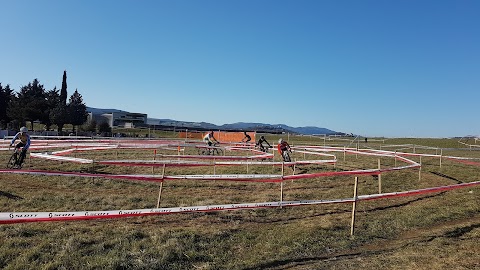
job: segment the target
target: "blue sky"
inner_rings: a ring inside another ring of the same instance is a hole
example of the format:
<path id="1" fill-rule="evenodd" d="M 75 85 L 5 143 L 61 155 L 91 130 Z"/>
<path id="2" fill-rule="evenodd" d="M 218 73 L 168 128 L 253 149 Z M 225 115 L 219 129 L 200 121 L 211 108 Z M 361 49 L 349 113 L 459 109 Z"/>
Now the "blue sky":
<path id="1" fill-rule="evenodd" d="M 100 1 L 48 0 L 43 1 L 1 0 L 0 84 L 8 85 L 16 91 L 37 77 L 47 90 L 61 87 L 63 71 L 67 71 L 68 95 L 78 89 L 88 107 L 113 108 L 148 114 L 152 118 L 165 118 L 187 121 L 203 121 L 220 125 L 237 122 L 258 122 L 296 126 L 315 126 L 366 136 L 407 137 L 448 137 L 480 134 L 478 106 L 480 99 L 480 1 L 467 0 L 461 1 L 384 1 L 262 0 L 226 1 L 146 0 L 140 1 L 104 0 Z"/>

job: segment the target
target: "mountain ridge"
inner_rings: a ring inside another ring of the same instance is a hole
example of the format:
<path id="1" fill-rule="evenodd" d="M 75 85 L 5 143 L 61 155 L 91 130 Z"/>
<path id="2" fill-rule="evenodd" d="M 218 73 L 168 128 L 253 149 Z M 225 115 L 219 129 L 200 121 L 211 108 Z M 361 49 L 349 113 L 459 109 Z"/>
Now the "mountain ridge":
<path id="1" fill-rule="evenodd" d="M 343 134 L 343 133 L 320 127 L 312 126 L 294 127 L 283 124 L 272 124 L 253 122 L 240 122 L 218 125 L 206 122 L 201 122 L 183 121 L 170 119 L 154 118 L 147 117 L 146 125 L 152 125 L 183 129 L 218 130 L 252 131 L 278 133 L 289 132 L 307 135 L 317 135 L 324 134 L 328 135 L 339 134 Z M 126 111 L 117 109 L 104 109 L 87 107 L 87 111 L 96 114 L 119 112 L 127 113 Z"/>

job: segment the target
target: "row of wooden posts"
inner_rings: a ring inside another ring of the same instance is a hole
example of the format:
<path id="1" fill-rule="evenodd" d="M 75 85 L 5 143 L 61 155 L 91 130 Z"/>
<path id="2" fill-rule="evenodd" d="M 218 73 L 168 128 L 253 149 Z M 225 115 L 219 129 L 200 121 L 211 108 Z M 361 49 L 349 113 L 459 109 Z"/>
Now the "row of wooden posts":
<path id="1" fill-rule="evenodd" d="M 358 196 L 357 194 L 358 190 L 358 177 L 355 177 L 353 196 L 352 211 L 351 226 L 350 235 L 354 236 L 355 219 L 356 211 L 356 207 Z M 163 181 L 160 182 L 158 197 L 157 202 L 157 208 L 161 207 L 160 206 L 163 187 Z M 381 173 L 378 173 L 378 193 L 381 194 L 382 192 L 382 177 Z M 283 179 L 280 183 L 280 208 L 282 207 L 283 197 Z M 421 172 L 422 156 L 419 156 L 420 160 L 419 165 L 420 163 L 419 171 L 418 176 L 419 174 L 419 180 L 421 180 Z M 282 179 L 285 174 L 285 165 L 286 164 L 282 163 Z M 166 164 L 163 164 L 162 172 L 162 176 L 166 175 L 165 174 Z M 397 166 L 397 156 L 396 151 L 394 157 L 395 162 L 395 166 Z M 378 158 L 378 170 L 382 169 L 381 168 L 381 162 Z M 440 168 L 442 165 L 442 154 L 440 154 Z M 156 148 L 154 151 L 154 160 L 156 160 Z M 214 166 L 214 175 L 215 173 L 215 159 L 213 160 Z M 345 162 L 346 151 L 344 149 L 344 160 Z M 295 164 L 293 167 L 293 174 L 295 174 Z M 92 162 L 92 170 L 94 170 L 94 162 Z M 178 147 L 178 154 L 180 154 L 180 147 Z M 152 166 L 152 173 L 154 173 L 154 166 Z M 248 172 L 248 162 L 247 164 L 247 174 Z"/>
<path id="2" fill-rule="evenodd" d="M 351 225 L 350 236 L 354 236 L 355 221 L 356 211 L 356 207 L 358 196 L 358 177 L 355 177 L 353 196 L 352 211 Z M 161 198 L 163 186 L 163 180 L 160 184 L 158 197 L 157 204 L 157 208 L 161 207 L 160 206 Z M 381 194 L 382 192 L 382 174 L 378 172 L 378 193 Z M 283 196 L 284 192 L 283 191 L 283 186 L 284 182 L 283 179 L 280 183 L 280 208 L 282 208 Z M 282 179 L 285 174 L 285 165 L 282 161 Z M 419 182 L 421 179 L 421 167 L 420 165 L 418 174 L 419 176 Z M 166 165 L 164 163 L 162 172 L 162 176 L 165 175 L 165 169 Z M 381 170 L 381 162 L 378 158 L 378 170 Z M 394 158 L 395 160 L 395 167 L 396 165 L 397 155 L 395 154 Z M 420 160 L 419 164 L 422 165 L 422 156 L 420 156 Z M 293 174 L 295 174 L 295 164 L 293 170 Z M 156 149 L 155 152 L 154 158 L 155 160 L 156 153 Z M 440 167 L 441 165 L 441 155 L 440 157 Z M 247 164 L 247 174 L 248 172 L 248 162 Z M 214 165 L 214 175 L 215 173 L 215 164 Z M 154 169 L 152 166 L 152 173 Z M 215 163 L 215 159 L 212 161 Z"/>

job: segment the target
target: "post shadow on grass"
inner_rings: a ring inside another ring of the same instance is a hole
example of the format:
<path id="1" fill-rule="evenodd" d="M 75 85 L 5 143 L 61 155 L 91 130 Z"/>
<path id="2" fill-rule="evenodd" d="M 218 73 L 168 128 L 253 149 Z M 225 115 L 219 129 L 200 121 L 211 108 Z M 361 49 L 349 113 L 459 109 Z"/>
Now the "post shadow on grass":
<path id="1" fill-rule="evenodd" d="M 274 220 L 265 220 L 263 219 L 255 220 L 250 221 L 264 224 L 268 224 L 295 220 L 299 220 L 307 218 L 326 216 L 330 215 L 337 214 L 351 213 L 351 209 L 347 209 L 343 210 L 339 210 L 337 211 L 320 213 L 307 216 L 298 217 L 278 218 Z M 366 213 L 384 210 L 397 208 L 406 206 L 413 203 L 443 195 L 447 191 L 444 191 L 437 194 L 430 195 L 423 197 L 410 200 L 403 203 L 393 204 L 393 205 L 377 207 L 363 211 L 361 211 Z M 358 201 L 358 203 L 362 203 L 362 201 Z"/>
<path id="2" fill-rule="evenodd" d="M 24 198 L 10 193 L 2 191 L 0 191 L 0 196 L 3 196 L 9 199 L 17 200 L 21 200 L 24 199 Z"/>
<path id="3" fill-rule="evenodd" d="M 344 258 L 346 259 L 355 257 L 361 255 L 374 254 L 374 251 L 366 251 L 361 252 L 353 252 L 337 253 L 333 253 L 328 255 L 320 256 L 314 256 L 294 259 L 280 260 L 276 260 L 271 262 L 267 262 L 254 267 L 244 268 L 244 270 L 270 269 L 268 268 L 276 269 L 282 267 L 290 265 L 295 266 L 308 266 L 309 263 L 314 262 L 328 260 L 333 259 L 337 260 L 338 259 Z"/>

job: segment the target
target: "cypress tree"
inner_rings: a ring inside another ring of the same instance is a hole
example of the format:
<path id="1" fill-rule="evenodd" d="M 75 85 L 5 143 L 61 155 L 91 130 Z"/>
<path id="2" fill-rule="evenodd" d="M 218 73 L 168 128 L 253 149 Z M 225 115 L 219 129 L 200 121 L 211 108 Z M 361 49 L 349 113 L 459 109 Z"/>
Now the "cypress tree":
<path id="1" fill-rule="evenodd" d="M 67 78 L 66 71 L 65 69 L 63 76 L 62 85 L 60 95 L 60 101 L 63 106 L 66 106 L 67 96 Z"/>

